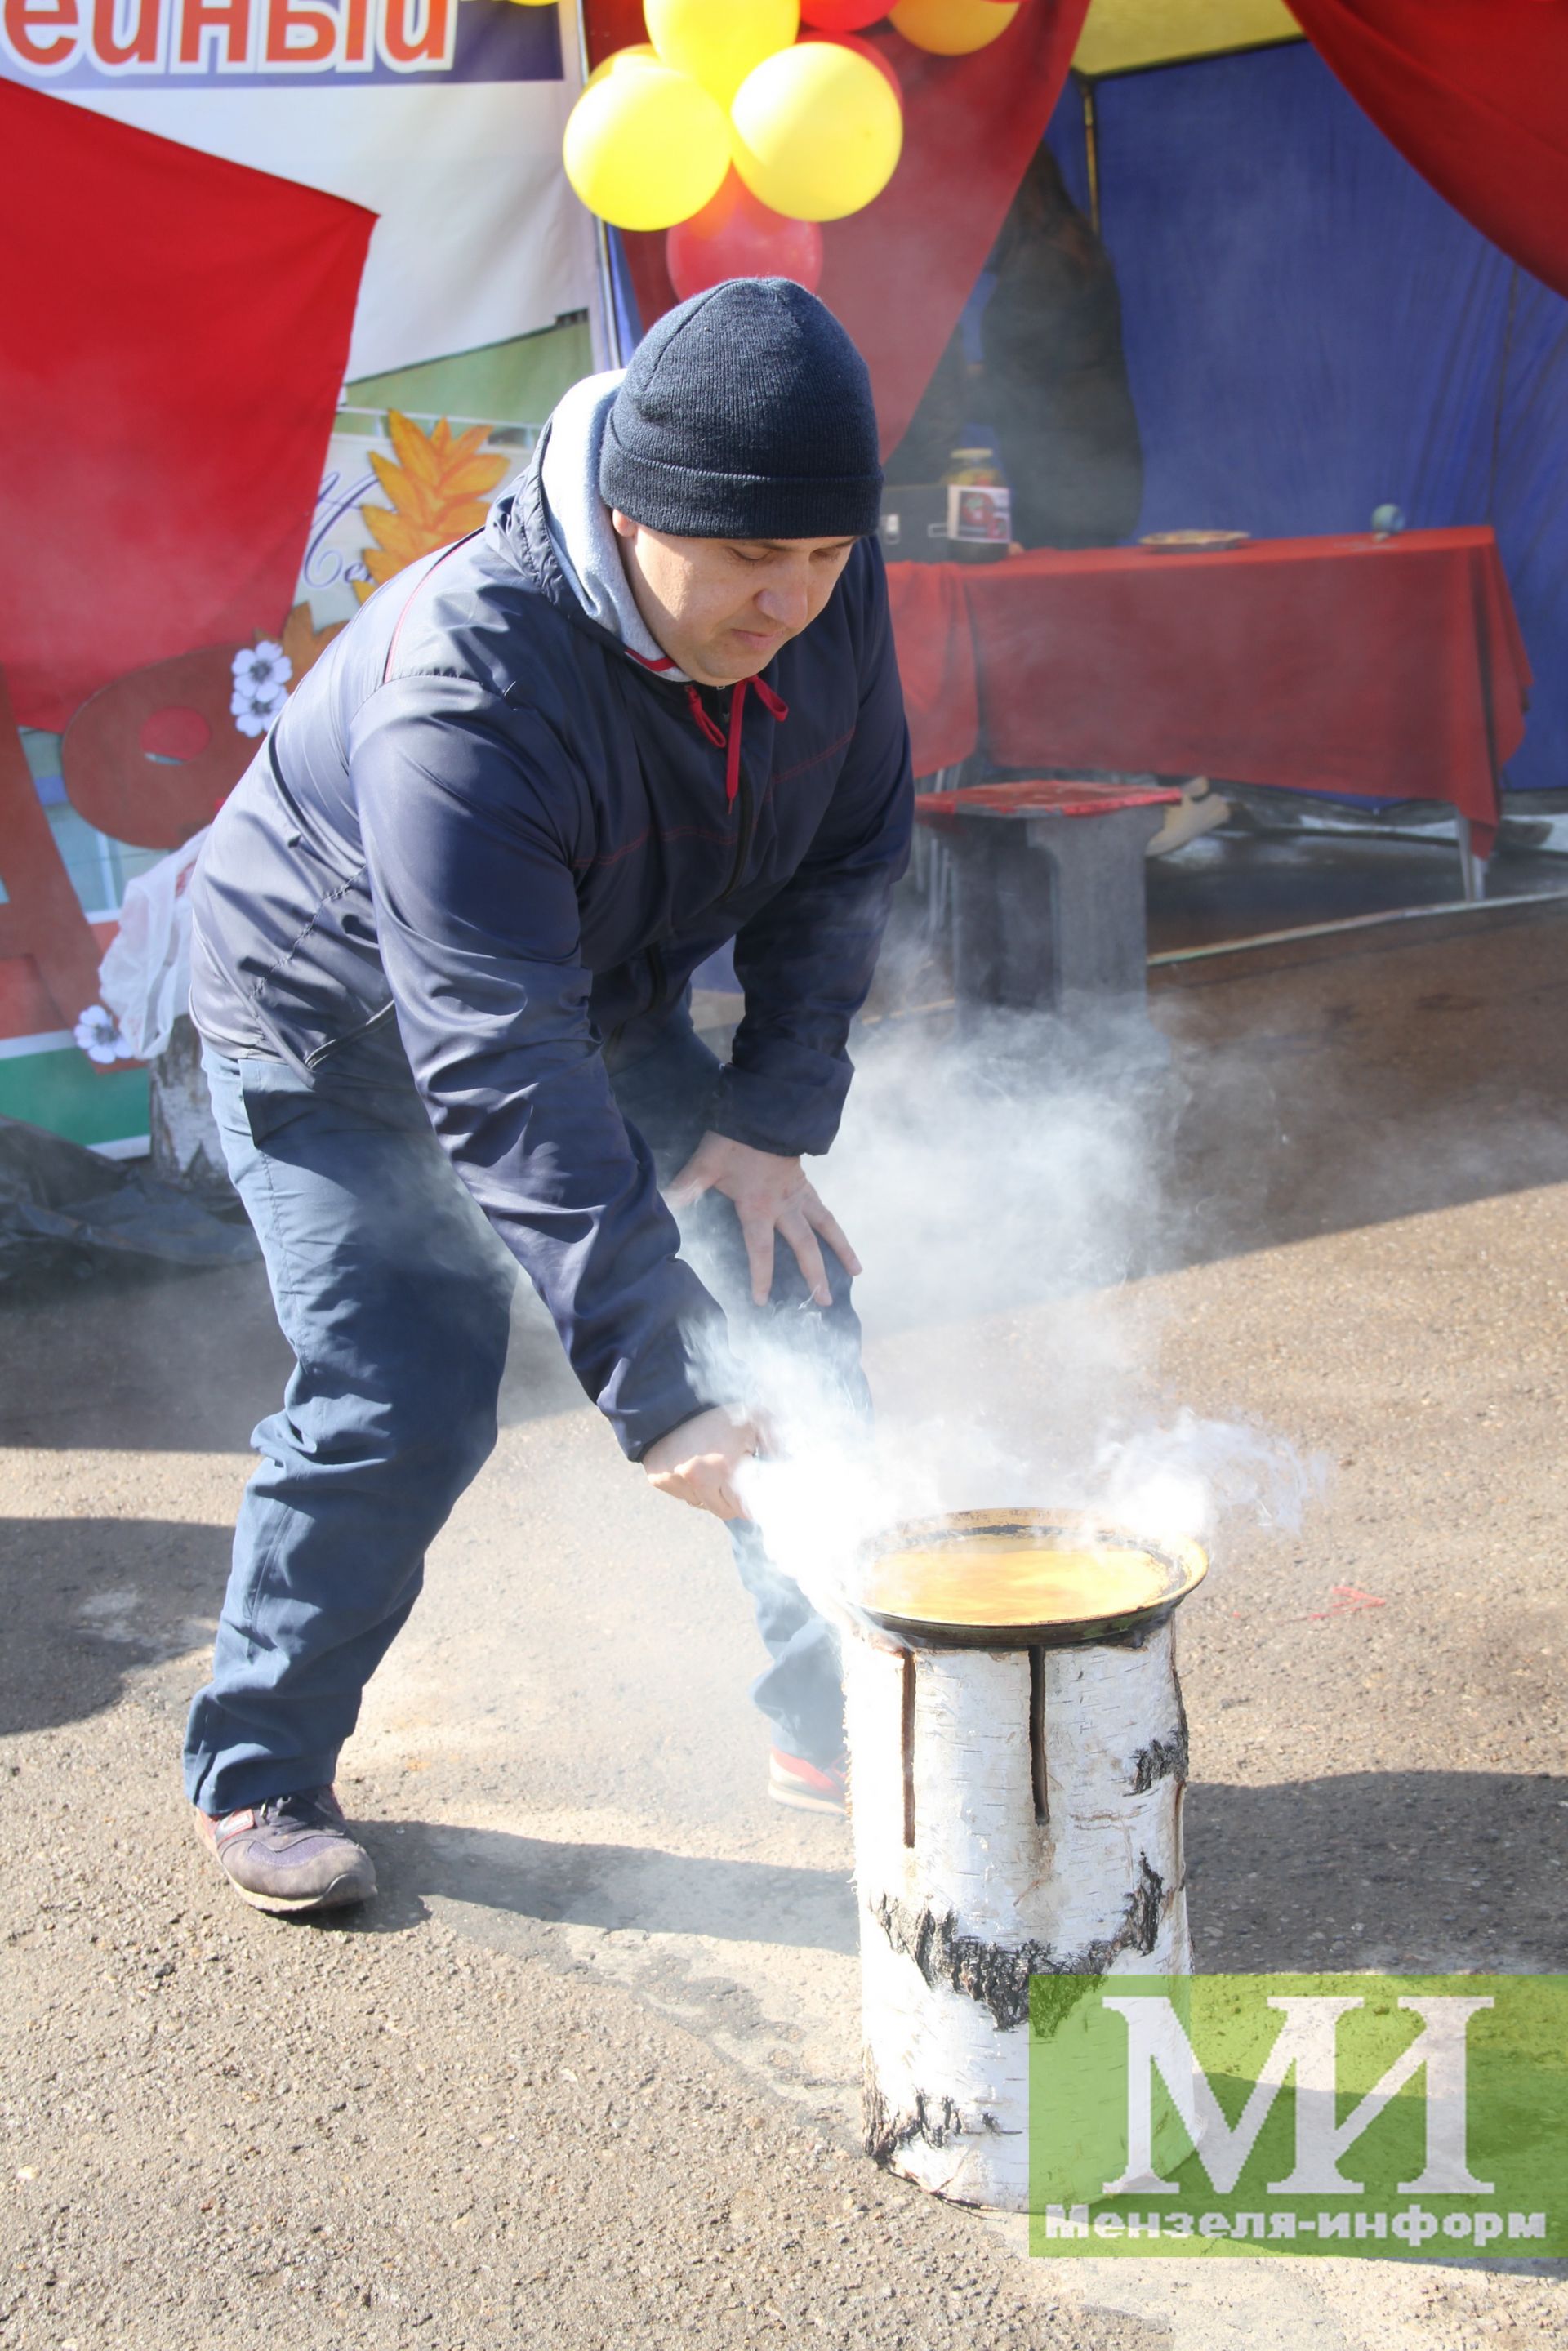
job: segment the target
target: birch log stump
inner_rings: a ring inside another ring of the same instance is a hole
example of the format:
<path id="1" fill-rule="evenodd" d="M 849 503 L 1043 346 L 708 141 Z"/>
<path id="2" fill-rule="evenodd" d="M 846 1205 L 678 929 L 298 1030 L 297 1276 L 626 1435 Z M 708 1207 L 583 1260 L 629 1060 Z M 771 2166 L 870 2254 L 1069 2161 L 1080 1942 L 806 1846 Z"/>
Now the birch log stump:
<path id="1" fill-rule="evenodd" d="M 149 1064 L 151 1155 L 153 1173 L 163 1181 L 204 1197 L 228 1203 L 234 1198 L 201 1060 L 201 1040 L 188 1015 L 175 1019 L 169 1046 Z"/>
<path id="2" fill-rule="evenodd" d="M 949 2199 L 1012 2210 L 1028 2209 L 1029 1983 L 1031 1974 L 1179 1973 L 1190 1970 L 1180 1829 L 1187 1736 L 1167 1620 L 1134 1638 L 1103 1646 L 1009 1651 L 896 1647 L 885 1635 L 856 1635 L 843 1645 L 852 1802 L 862 1964 L 866 2148 L 878 2161 Z"/>

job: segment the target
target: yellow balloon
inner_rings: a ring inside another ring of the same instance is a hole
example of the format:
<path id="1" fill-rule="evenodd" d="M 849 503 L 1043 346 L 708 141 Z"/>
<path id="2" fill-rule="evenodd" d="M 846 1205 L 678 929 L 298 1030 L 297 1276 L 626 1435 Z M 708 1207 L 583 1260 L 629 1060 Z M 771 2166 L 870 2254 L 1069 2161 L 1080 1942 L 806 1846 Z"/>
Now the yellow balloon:
<path id="1" fill-rule="evenodd" d="M 665 63 L 695 78 L 727 106 L 743 80 L 761 60 L 794 43 L 800 24 L 800 0 L 644 0 L 644 20 L 653 43 Z"/>
<path id="2" fill-rule="evenodd" d="M 615 227 L 631 230 L 664 229 L 687 218 L 708 203 L 723 183 L 730 161 L 727 120 L 717 100 L 687 76 L 672 70 L 657 58 L 634 57 L 622 51 L 620 62 L 583 89 L 567 121 L 562 154 L 569 183 L 588 207 Z"/>
<path id="3" fill-rule="evenodd" d="M 592 88 L 630 61 L 639 59 L 657 59 L 657 53 L 651 42 L 630 46 L 611 53 L 593 69 L 583 85 L 584 89 Z M 525 0 L 525 5 L 534 5 L 534 0 Z"/>
<path id="4" fill-rule="evenodd" d="M 903 144 L 903 114 L 899 99 L 884 74 L 863 55 L 826 39 L 799 45 L 769 57 L 752 70 L 736 94 L 731 111 L 735 165 L 742 179 L 762 204 L 790 218 L 821 222 L 846 216 L 872 202 L 892 178 Z"/>
<path id="5" fill-rule="evenodd" d="M 890 20 L 896 30 L 915 47 L 940 55 L 965 55 L 987 47 L 1009 28 L 1018 12 L 1018 0 L 1004 5 L 1004 0 L 900 0 L 890 9 Z"/>

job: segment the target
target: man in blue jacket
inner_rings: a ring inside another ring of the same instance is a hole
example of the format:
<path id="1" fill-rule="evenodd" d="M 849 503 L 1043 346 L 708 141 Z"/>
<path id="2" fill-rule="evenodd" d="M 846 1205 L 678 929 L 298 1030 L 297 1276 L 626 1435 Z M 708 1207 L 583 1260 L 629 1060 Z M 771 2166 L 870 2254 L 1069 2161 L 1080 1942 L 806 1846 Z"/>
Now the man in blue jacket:
<path id="1" fill-rule="evenodd" d="M 298 1360 L 282 1410 L 260 1426 L 209 1683 L 192 1707 L 185 1764 L 198 1829 L 240 1894 L 262 1908 L 308 1910 L 365 1897 L 375 1880 L 330 1788 L 365 1684 L 413 1605 L 428 1545 L 491 1449 L 517 1265 L 544 1298 L 578 1378 L 657 1487 L 732 1522 L 742 1519 L 734 1477 L 758 1441 L 725 1341 L 725 1307 L 811 1351 L 852 1411 L 864 1404 L 849 1279 L 860 1266 L 800 1165 L 831 1144 L 851 1076 L 845 1037 L 867 990 L 912 821 L 909 753 L 875 529 L 882 476 L 866 369 L 830 312 L 789 280 L 739 280 L 696 297 L 657 324 L 624 373 L 581 383 L 555 412 L 528 472 L 497 502 L 484 530 L 401 574 L 368 602 L 303 682 L 212 831 L 195 883 L 193 1002 L 230 1171 L 260 1238 L 279 1321 Z M 841 1704 L 833 1636 L 739 1523 L 736 1551 L 771 1659 L 754 1693 L 773 1725 L 772 1790 L 782 1801 L 831 1810 L 842 1802 Z M 730 939 L 746 1008 L 726 1066 L 695 1038 L 687 1006 L 692 971 Z M 705 1227 L 711 1290 L 687 1264 L 660 1184 Z"/>

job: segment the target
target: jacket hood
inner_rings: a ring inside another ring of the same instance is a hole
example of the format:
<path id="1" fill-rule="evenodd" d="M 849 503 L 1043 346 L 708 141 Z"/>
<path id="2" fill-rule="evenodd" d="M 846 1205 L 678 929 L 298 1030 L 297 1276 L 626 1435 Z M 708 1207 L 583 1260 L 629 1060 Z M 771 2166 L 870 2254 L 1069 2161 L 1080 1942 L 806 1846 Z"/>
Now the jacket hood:
<path id="1" fill-rule="evenodd" d="M 632 596 L 608 507 L 599 491 L 600 458 L 607 418 L 624 371 L 612 370 L 583 380 L 562 397 L 548 422 L 537 463 L 542 507 L 551 545 L 566 582 L 587 615 L 640 661 L 673 682 L 684 682 L 686 674 L 674 664 L 649 632 Z"/>

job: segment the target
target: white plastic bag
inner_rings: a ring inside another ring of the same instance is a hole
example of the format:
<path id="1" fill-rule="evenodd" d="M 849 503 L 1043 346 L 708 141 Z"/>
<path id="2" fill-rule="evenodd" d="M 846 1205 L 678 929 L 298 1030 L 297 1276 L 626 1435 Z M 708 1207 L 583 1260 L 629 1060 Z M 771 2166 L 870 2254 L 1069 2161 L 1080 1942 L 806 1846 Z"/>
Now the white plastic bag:
<path id="1" fill-rule="evenodd" d="M 175 1019 L 188 1009 L 191 922 L 188 889 L 207 828 L 128 884 L 120 910 L 120 927 L 99 967 L 102 1003 L 114 1014 L 127 1051 L 137 1059 L 150 1061 L 168 1047 Z"/>

